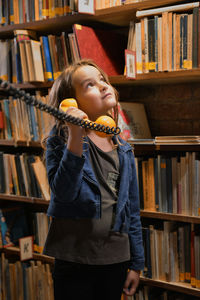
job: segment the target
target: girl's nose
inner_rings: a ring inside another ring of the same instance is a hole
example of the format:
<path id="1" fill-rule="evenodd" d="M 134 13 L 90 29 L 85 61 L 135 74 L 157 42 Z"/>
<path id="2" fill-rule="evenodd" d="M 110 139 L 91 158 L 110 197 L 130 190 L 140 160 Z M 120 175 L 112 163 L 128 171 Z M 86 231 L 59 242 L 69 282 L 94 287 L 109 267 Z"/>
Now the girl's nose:
<path id="1" fill-rule="evenodd" d="M 100 82 L 99 84 L 99 88 L 102 92 L 103 91 L 107 89 L 107 84 L 104 82 Z"/>

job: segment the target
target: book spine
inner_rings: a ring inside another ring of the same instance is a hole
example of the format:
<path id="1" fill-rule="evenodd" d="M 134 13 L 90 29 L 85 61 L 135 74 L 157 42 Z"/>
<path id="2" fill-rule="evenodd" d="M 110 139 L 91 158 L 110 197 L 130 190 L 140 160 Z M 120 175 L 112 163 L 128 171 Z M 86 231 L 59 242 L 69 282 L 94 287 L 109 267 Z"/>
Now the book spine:
<path id="1" fill-rule="evenodd" d="M 148 37 L 149 53 L 149 72 L 154 72 L 156 68 L 155 63 L 155 30 L 154 19 L 148 19 Z"/>
<path id="2" fill-rule="evenodd" d="M 47 78 L 47 81 L 53 81 L 53 72 L 51 59 L 49 45 L 48 41 L 48 37 L 46 36 L 42 36 L 42 42 L 44 51 L 45 67 L 46 67 L 45 70 L 45 78 Z"/>
<path id="3" fill-rule="evenodd" d="M 198 66 L 198 32 L 199 12 L 199 8 L 194 8 L 193 11 L 193 29 L 192 46 L 192 66 L 193 68 L 197 68 Z"/>

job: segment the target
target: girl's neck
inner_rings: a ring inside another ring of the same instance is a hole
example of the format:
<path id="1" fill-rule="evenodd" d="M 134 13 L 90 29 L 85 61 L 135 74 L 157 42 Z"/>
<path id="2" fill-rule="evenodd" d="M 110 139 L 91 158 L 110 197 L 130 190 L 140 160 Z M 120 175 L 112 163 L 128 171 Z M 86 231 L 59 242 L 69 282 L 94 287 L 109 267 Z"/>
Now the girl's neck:
<path id="1" fill-rule="evenodd" d="M 114 144 L 112 138 L 112 136 L 105 137 L 101 137 L 96 134 L 93 130 L 92 130 L 88 132 L 87 135 L 95 145 L 103 151 L 105 152 L 109 152 L 113 150 L 114 148 Z"/>

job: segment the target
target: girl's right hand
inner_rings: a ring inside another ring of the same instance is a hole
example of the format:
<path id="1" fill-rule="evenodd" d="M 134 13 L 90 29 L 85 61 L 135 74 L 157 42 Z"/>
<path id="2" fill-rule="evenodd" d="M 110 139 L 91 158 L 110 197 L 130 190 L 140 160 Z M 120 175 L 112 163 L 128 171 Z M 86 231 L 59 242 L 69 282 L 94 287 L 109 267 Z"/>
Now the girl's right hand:
<path id="1" fill-rule="evenodd" d="M 67 128 L 68 126 L 69 135 L 74 136 L 74 138 L 78 138 L 78 136 L 81 136 L 85 135 L 85 129 L 80 126 L 72 124 L 73 123 L 67 122 L 66 121 Z M 67 114 L 72 115 L 70 116 L 76 117 L 81 119 L 85 119 L 89 117 L 86 114 L 86 113 L 79 109 L 74 107 L 69 107 L 67 111 Z"/>
<path id="2" fill-rule="evenodd" d="M 68 139 L 67 146 L 68 150 L 69 150 L 76 155 L 81 156 L 82 156 L 82 152 L 83 138 L 86 134 L 86 133 L 85 129 L 80 126 L 72 124 L 73 123 L 67 122 L 66 123 L 66 124 L 68 128 Z M 82 119 L 88 118 L 88 116 L 83 111 L 79 109 L 74 107 L 70 107 L 67 111 L 67 114 Z"/>

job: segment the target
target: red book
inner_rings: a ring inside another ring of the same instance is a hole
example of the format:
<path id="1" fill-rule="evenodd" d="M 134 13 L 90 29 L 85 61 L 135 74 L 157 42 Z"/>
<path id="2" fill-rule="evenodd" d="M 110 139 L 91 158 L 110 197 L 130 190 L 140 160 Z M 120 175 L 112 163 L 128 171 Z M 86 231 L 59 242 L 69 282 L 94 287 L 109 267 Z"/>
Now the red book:
<path id="1" fill-rule="evenodd" d="M 126 47 L 126 39 L 124 35 L 117 33 L 113 30 L 109 29 L 104 30 L 102 29 L 94 29 L 94 28 L 77 24 L 74 24 L 73 28 L 76 38 L 78 47 L 81 59 L 83 58 L 87 58 L 91 59 L 100 67 L 106 72 L 108 76 L 114 76 L 119 75 L 124 73 L 125 59 L 124 55 L 124 51 Z"/>

